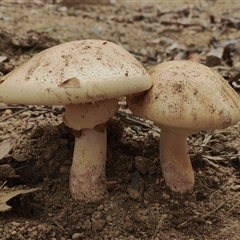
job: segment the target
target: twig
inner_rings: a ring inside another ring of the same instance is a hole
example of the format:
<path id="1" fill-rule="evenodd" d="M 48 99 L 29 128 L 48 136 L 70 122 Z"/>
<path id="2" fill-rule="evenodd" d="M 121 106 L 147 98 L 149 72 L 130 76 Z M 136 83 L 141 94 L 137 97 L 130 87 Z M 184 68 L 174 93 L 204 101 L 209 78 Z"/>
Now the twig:
<path id="1" fill-rule="evenodd" d="M 238 73 L 229 80 L 228 83 L 231 84 L 236 81 L 240 79 L 240 72 Z"/>
<path id="2" fill-rule="evenodd" d="M 234 228 L 237 229 L 239 228 L 239 223 L 238 225 L 239 220 L 234 221 L 233 224 L 232 222 L 230 227 L 226 227 L 215 237 L 218 237 L 223 234 L 227 232 L 228 231 L 229 231 Z"/>
<path id="3" fill-rule="evenodd" d="M 206 214 L 194 216 L 193 218 L 182 223 L 177 226 L 180 228 L 185 227 L 190 224 L 200 219 L 204 219 L 208 217 L 212 214 L 218 210 L 231 198 L 233 197 L 231 196 L 229 197 L 225 200 L 225 201 L 218 205 L 215 209 L 211 211 Z"/>
<path id="4" fill-rule="evenodd" d="M 25 109 L 26 109 L 26 106 L 22 107 L 24 106 L 2 106 L 4 107 L 0 107 L 0 111 L 3 111 L 9 109 L 13 110 L 18 109 L 18 110 Z"/>
<path id="5" fill-rule="evenodd" d="M 212 134 L 208 133 L 206 135 L 205 133 L 204 139 L 202 143 L 201 147 L 206 147 L 207 146 L 208 148 L 208 143 L 209 143 L 212 137 Z"/>
<path id="6" fill-rule="evenodd" d="M 24 165 L 26 166 L 22 166 L 14 169 L 16 171 L 21 170 L 19 169 L 23 169 L 29 167 L 29 165 Z"/>
<path id="7" fill-rule="evenodd" d="M 115 114 L 124 120 L 125 122 L 133 124 L 131 123 L 133 123 L 141 126 L 152 130 L 157 132 L 160 133 L 160 129 L 158 127 L 152 126 L 143 120 L 142 120 L 138 117 L 132 114 L 127 113 L 120 111 L 119 111 Z"/>
<path id="8" fill-rule="evenodd" d="M 216 169 L 217 170 L 222 173 L 226 173 L 227 172 L 223 169 L 222 165 L 218 164 L 217 164 L 212 161 L 211 160 L 217 160 L 213 158 L 210 160 L 208 158 L 203 156 L 203 158 L 202 159 L 212 167 Z"/>
<path id="9" fill-rule="evenodd" d="M 23 109 L 10 115 L 6 117 L 1 119 L 0 121 L 2 122 L 11 118 L 15 116 L 20 114 L 21 113 L 26 111 L 30 109 L 28 108 L 24 108 L 26 109 Z"/>
<path id="10" fill-rule="evenodd" d="M 231 158 L 235 157 L 233 158 L 240 156 L 240 153 L 236 153 L 238 154 L 229 154 L 214 156 L 203 155 L 203 158 L 205 158 L 209 160 L 221 161 L 226 160 L 222 158 Z"/>
<path id="11" fill-rule="evenodd" d="M 216 193 L 221 191 L 221 189 L 219 189 L 215 191 L 210 195 L 209 200 L 209 202 L 212 202 L 213 195 L 216 194 Z M 222 188 L 223 189 L 229 184 L 227 183 L 223 185 Z"/>
<path id="12" fill-rule="evenodd" d="M 204 156 L 203 159 L 205 161 L 211 166 L 217 169 L 221 168 L 220 167 L 219 165 L 212 162 L 208 160 L 209 159 Z"/>
<path id="13" fill-rule="evenodd" d="M 238 200 L 237 203 L 232 206 L 227 212 L 227 213 L 231 212 L 234 208 L 240 204 L 240 200 Z M 236 196 L 235 194 L 235 198 L 237 198 L 240 194 L 239 192 Z"/>
<path id="14" fill-rule="evenodd" d="M 65 229 L 58 223 L 54 220 L 51 221 L 62 230 L 64 231 Z"/>
<path id="15" fill-rule="evenodd" d="M 228 210 L 227 213 L 231 212 L 234 208 L 240 204 L 240 199 L 236 204 L 232 205 L 234 206 Z"/>
<path id="16" fill-rule="evenodd" d="M 152 237 L 151 236 L 151 240 L 155 240 L 154 239 L 159 231 L 161 227 L 163 224 L 164 220 L 167 216 L 167 214 L 163 214 L 160 219 L 154 233 Z"/>
<path id="17" fill-rule="evenodd" d="M 55 112 L 56 114 L 56 111 L 52 109 L 43 108 L 39 108 L 35 106 L 31 106 L 33 107 L 29 107 L 21 108 L 23 109 L 19 108 L 21 107 L 15 109 L 20 109 L 22 110 L 20 110 L 6 117 L 1 119 L 0 122 L 2 122 L 11 118 L 17 115 L 23 113 L 21 112 L 30 111 L 38 111 L 51 112 Z M 10 108 L 5 108 L 8 109 L 12 109 L 12 107 L 8 107 Z"/>
<path id="18" fill-rule="evenodd" d="M 4 183 L 3 181 L 3 183 L 0 187 L 0 189 L 4 189 L 3 188 L 7 182 L 6 180 Z"/>

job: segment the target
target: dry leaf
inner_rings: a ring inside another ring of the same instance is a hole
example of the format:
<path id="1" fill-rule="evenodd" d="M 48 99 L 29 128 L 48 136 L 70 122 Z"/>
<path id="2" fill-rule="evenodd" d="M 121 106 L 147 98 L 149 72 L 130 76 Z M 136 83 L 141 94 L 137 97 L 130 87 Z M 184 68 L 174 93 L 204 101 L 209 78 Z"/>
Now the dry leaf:
<path id="1" fill-rule="evenodd" d="M 33 189 L 21 190 L 16 190 L 11 192 L 5 193 L 7 192 L 1 192 L 0 195 L 0 212 L 4 212 L 11 209 L 11 206 L 7 205 L 6 202 L 13 198 L 17 196 L 17 195 L 30 193 L 35 191 L 40 189 L 38 188 L 31 188 Z"/>
<path id="2" fill-rule="evenodd" d="M 0 56 L 0 63 L 5 61 L 7 58 L 7 56 Z"/>
<path id="3" fill-rule="evenodd" d="M 10 137 L 6 139 L 0 144 L 0 160 L 6 156 L 12 148 L 14 145 L 16 141 L 16 139 L 12 137 Z"/>

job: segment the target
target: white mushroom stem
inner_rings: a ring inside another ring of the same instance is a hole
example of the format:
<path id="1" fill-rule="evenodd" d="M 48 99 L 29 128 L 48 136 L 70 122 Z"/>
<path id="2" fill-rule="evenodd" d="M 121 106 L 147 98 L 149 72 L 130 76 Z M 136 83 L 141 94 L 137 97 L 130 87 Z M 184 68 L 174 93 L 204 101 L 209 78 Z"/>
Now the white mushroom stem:
<path id="1" fill-rule="evenodd" d="M 193 188 L 194 184 L 194 174 L 190 159 L 188 154 L 187 143 L 187 134 L 182 134 L 176 133 L 170 130 L 162 128 L 161 131 L 159 151 L 160 151 L 160 160 L 162 171 L 162 173 L 166 183 L 171 189 L 173 191 L 182 193 Z"/>
<path id="2" fill-rule="evenodd" d="M 106 128 L 101 131 L 97 129 L 83 129 L 80 137 L 75 137 L 75 145 L 72 165 L 70 175 L 70 189 L 72 196 L 76 199 L 96 201 L 102 198 L 107 194 L 107 190 L 105 176 L 106 154 Z"/>
<path id="3" fill-rule="evenodd" d="M 65 112 L 63 119 L 66 125 L 76 131 L 81 130 L 81 135 L 75 138 L 74 154 L 72 164 L 69 182 L 70 182 L 70 191 L 74 199 L 83 200 L 91 202 L 100 200 L 106 197 L 107 187 L 105 177 L 106 151 L 107 146 L 106 139 L 106 123 L 109 117 L 113 117 L 119 108 L 117 99 L 110 99 L 93 103 L 77 104 L 70 104 L 65 106 Z"/>

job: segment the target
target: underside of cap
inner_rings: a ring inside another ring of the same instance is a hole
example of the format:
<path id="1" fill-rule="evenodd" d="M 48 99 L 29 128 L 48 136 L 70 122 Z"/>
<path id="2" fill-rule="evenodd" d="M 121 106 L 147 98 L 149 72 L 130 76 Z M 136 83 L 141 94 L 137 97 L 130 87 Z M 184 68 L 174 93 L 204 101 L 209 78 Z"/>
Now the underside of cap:
<path id="1" fill-rule="evenodd" d="M 225 128 L 240 121 L 240 97 L 231 87 L 219 74 L 207 67 L 199 63 L 181 60 L 176 60 L 158 64 L 149 71 L 153 81 L 153 86 L 149 91 L 128 97 L 128 105 L 132 112 L 142 117 L 147 118 L 155 122 L 158 126 L 170 128 L 178 132 L 194 133 L 203 130 L 218 129 Z"/>
<path id="2" fill-rule="evenodd" d="M 106 99 L 117 98 L 126 95 L 143 91 L 149 89 L 152 83 L 149 75 L 139 62 L 127 51 L 123 48 L 113 43 L 102 40 L 79 40 L 58 45 L 41 52 L 22 65 L 5 76 L 0 81 L 0 101 L 8 103 L 33 104 L 47 105 L 52 104 L 75 104 L 79 103 L 100 101 Z"/>

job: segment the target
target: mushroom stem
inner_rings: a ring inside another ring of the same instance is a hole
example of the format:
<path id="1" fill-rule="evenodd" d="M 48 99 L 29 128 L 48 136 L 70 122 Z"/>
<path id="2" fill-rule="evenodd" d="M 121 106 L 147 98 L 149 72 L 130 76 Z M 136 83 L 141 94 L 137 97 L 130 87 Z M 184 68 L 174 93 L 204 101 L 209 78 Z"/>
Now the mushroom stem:
<path id="1" fill-rule="evenodd" d="M 105 178 L 106 154 L 106 124 L 104 124 L 104 128 L 83 129 L 80 137 L 76 137 L 75 140 L 73 159 L 70 175 L 70 191 L 74 199 L 79 199 L 89 201 L 97 201 L 102 199 L 107 193 L 107 188 Z"/>
<path id="2" fill-rule="evenodd" d="M 194 187 L 194 174 L 190 159 L 188 154 L 187 143 L 187 134 L 179 134 L 165 128 L 161 128 L 161 132 L 159 149 L 160 153 L 160 160 L 162 171 L 163 176 L 167 185 L 173 191 L 182 193 L 187 191 Z"/>

